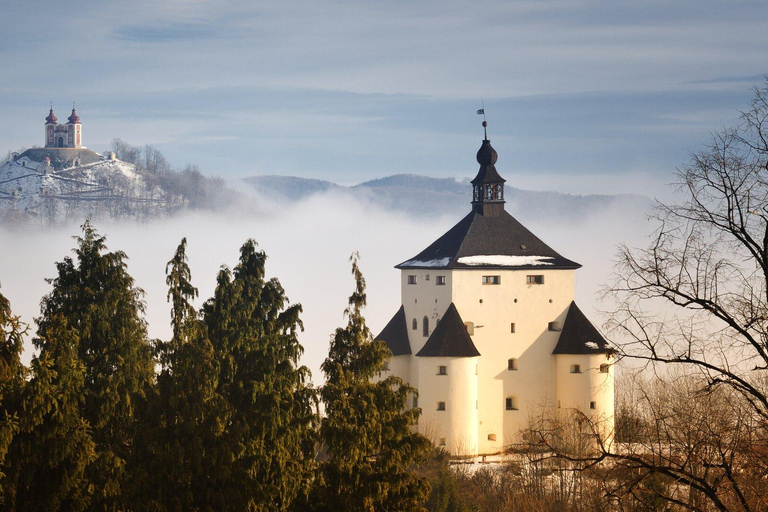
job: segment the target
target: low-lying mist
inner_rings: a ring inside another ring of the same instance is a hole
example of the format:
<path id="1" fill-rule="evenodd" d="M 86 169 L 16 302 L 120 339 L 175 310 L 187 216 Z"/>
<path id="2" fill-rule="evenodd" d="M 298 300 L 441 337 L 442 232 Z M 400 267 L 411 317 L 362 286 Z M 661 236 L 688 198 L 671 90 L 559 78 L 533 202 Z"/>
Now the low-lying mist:
<path id="1" fill-rule="evenodd" d="M 400 306 L 400 273 L 393 266 L 416 255 L 462 217 L 416 218 L 379 208 L 347 194 L 328 192 L 288 205 L 255 196 L 260 214 L 196 212 L 144 223 L 95 222 L 96 229 L 105 236 L 110 251 L 123 250 L 128 256 L 128 270 L 145 294 L 150 338 L 170 338 L 170 309 L 166 301 L 165 266 L 182 237 L 187 237 L 189 262 L 193 273 L 193 284 L 200 289 L 197 307 L 213 294 L 217 272 L 222 264 L 232 267 L 238 262 L 239 248 L 250 237 L 268 254 L 267 274 L 279 279 L 292 303 L 302 303 L 305 331 L 299 335 L 305 352 L 301 362 L 310 368 L 316 385 L 323 381 L 319 366 L 327 354 L 329 338 L 335 328 L 345 324 L 343 313 L 354 284 L 348 259 L 353 251 L 359 251 L 361 268 L 367 281 L 368 305 L 364 313 L 372 333 L 376 335 Z M 568 219 L 537 221 L 535 210 L 517 218 L 559 253 L 582 264 L 576 278 L 576 301 L 598 327 L 604 321 L 598 311 L 609 306 L 598 301 L 597 291 L 609 280 L 617 244 L 642 245 L 653 227 L 646 219 L 646 211 L 613 207 L 591 212 L 576 212 Z M 75 243 L 72 237 L 81 233 L 78 225 L 68 225 L 41 231 L 0 230 L 0 290 L 11 302 L 12 310 L 30 325 L 30 334 L 34 332 L 34 319 L 39 313 L 39 300 L 51 289 L 45 278 L 56 277 L 55 263 L 70 254 Z M 30 361 L 33 350 L 29 335 L 25 344 L 24 362 Z"/>

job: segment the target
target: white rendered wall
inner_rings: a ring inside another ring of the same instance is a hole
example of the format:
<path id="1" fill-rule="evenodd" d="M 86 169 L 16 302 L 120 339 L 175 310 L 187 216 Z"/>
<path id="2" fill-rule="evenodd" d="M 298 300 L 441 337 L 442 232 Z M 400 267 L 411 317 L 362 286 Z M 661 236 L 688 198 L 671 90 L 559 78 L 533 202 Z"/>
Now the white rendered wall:
<path id="1" fill-rule="evenodd" d="M 427 316 L 429 323 L 429 335 L 433 332 L 437 319 L 443 315 L 451 303 L 451 272 L 446 270 L 439 271 L 429 270 L 402 270 L 401 275 L 401 291 L 402 303 L 404 307 L 410 343 L 414 361 L 410 366 L 410 375 L 400 375 L 414 387 L 419 388 L 419 374 L 415 356 L 423 347 L 429 337 L 423 336 L 423 317 Z M 437 285 L 437 276 L 445 276 L 446 285 Z M 416 276 L 416 285 L 408 285 L 409 275 Z M 411 329 L 415 318 L 418 325 L 416 329 Z"/>
<path id="2" fill-rule="evenodd" d="M 614 360 L 605 354 L 579 355 L 560 354 L 555 356 L 557 377 L 557 403 L 560 408 L 569 408 L 578 410 L 590 418 L 599 429 L 604 439 L 609 440 L 613 437 L 615 408 L 614 403 Z M 581 373 L 573 373 L 573 365 L 579 365 Z M 608 371 L 604 373 L 600 371 L 601 365 L 608 365 Z M 592 401 L 596 404 L 594 410 L 589 406 Z"/>
<path id="3" fill-rule="evenodd" d="M 452 454 L 462 456 L 473 456 L 478 454 L 478 378 L 476 374 L 477 358 L 416 357 L 418 363 L 419 385 L 419 402 L 422 412 L 418 429 L 438 446 L 442 446 Z M 440 366 L 446 366 L 446 375 L 440 375 L 439 371 Z M 438 410 L 438 403 L 445 403 L 445 410 Z M 440 441 L 445 440 L 445 446 Z"/>
<path id="4" fill-rule="evenodd" d="M 519 432 L 526 427 L 530 415 L 542 407 L 555 405 L 555 365 L 552 353 L 559 337 L 559 332 L 547 330 L 549 322 L 556 321 L 563 325 L 568 307 L 573 299 L 574 270 L 539 270 L 517 271 L 485 270 L 462 270 L 453 272 L 453 300 L 463 320 L 474 324 L 473 340 L 481 356 L 479 360 L 479 453 L 495 453 L 519 439 Z M 527 275 L 544 275 L 544 284 L 527 284 Z M 483 284 L 483 276 L 500 276 L 500 285 Z M 506 410 L 506 398 L 514 399 L 517 410 Z M 517 359 L 517 370 L 508 370 L 508 361 L 511 357 Z M 511 333 L 511 323 L 515 323 L 515 332 Z"/>
<path id="5" fill-rule="evenodd" d="M 402 297 L 413 355 L 409 373 L 398 374 L 419 390 L 424 419 L 420 423 L 420 431 L 428 435 L 429 423 L 425 416 L 434 416 L 431 403 L 425 402 L 425 392 L 430 393 L 431 381 L 422 383 L 421 378 L 431 379 L 430 371 L 420 369 L 422 363 L 436 358 L 415 358 L 427 340 L 422 331 L 423 316 L 429 318 L 429 335 L 433 330 L 437 319 L 443 315 L 451 302 L 455 304 L 463 320 L 474 324 L 473 341 L 481 355 L 478 359 L 478 392 L 477 442 L 479 453 L 496 453 L 517 439 L 519 433 L 526 425 L 530 414 L 542 406 L 555 406 L 555 358 L 552 354 L 560 332 L 547 330 L 549 322 L 556 321 L 562 326 L 574 293 L 574 270 L 476 270 L 404 269 L 401 273 Z M 500 285 L 483 284 L 482 278 L 487 275 L 500 276 Z M 544 284 L 527 284 L 527 275 L 544 275 Z M 518 410 L 506 410 L 506 397 L 513 397 Z M 517 359 L 517 370 L 507 370 L 509 358 Z M 445 285 L 437 285 L 436 276 L 445 276 Z M 408 276 L 416 276 L 416 284 L 408 284 Z M 417 329 L 411 329 L 414 317 L 417 321 Z M 515 333 L 511 333 L 511 323 L 515 323 Z"/>

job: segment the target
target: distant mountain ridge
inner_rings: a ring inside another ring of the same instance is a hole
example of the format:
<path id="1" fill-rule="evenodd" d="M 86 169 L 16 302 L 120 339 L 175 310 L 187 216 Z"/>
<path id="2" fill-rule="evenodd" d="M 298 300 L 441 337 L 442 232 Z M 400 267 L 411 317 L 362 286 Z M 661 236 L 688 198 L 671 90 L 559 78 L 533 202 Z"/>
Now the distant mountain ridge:
<path id="1" fill-rule="evenodd" d="M 351 186 L 344 186 L 329 181 L 289 176 L 261 175 L 241 179 L 258 194 L 267 197 L 278 197 L 283 201 L 300 201 L 317 194 L 331 192 L 361 196 L 382 208 L 416 215 L 437 216 L 467 212 L 471 201 L 471 186 L 468 181 L 458 181 L 452 178 L 437 178 L 412 174 L 397 174 L 367 181 Z M 651 199 L 645 196 L 630 194 L 608 195 L 598 194 L 578 195 L 547 191 L 532 191 L 519 189 L 506 185 L 505 190 L 507 210 L 514 215 L 522 213 L 526 216 L 534 215 L 540 218 L 573 219 L 599 213 L 614 207 L 646 209 L 651 205 Z"/>

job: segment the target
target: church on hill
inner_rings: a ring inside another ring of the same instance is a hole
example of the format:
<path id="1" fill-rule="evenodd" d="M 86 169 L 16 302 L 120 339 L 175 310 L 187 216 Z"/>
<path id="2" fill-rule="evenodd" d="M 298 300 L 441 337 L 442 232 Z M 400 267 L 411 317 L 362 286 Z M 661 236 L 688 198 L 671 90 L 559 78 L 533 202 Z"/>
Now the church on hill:
<path id="1" fill-rule="evenodd" d="M 48 116 L 45 119 L 45 143 L 43 147 L 35 147 L 28 149 L 19 155 L 14 154 L 14 160 L 23 161 L 28 160 L 42 164 L 41 172 L 45 174 L 53 170 L 57 171 L 68 168 L 97 163 L 101 161 L 100 155 L 84 146 L 82 136 L 82 127 L 81 119 L 73 106 L 71 113 L 65 124 L 60 124 L 51 104 Z M 107 157 L 114 160 L 114 154 Z"/>
<path id="2" fill-rule="evenodd" d="M 608 439 L 612 434 L 614 422 L 614 377 L 612 348 L 574 302 L 575 273 L 582 265 L 560 255 L 505 211 L 504 181 L 495 168 L 498 156 L 486 136 L 476 156 L 481 168 L 472 182 L 472 208 L 468 215 L 416 256 L 395 266 L 401 271 L 402 305 L 376 339 L 385 341 L 393 355 L 386 374 L 398 376 L 419 390 L 411 405 L 423 409 L 417 429 L 453 455 L 464 456 L 498 453 L 517 441 L 531 418 L 548 409 L 576 410 L 595 421 Z"/>
<path id="3" fill-rule="evenodd" d="M 73 104 L 72 113 L 67 120 L 67 124 L 59 124 L 58 119 L 55 115 L 52 106 L 45 120 L 45 148 L 76 148 L 78 149 L 82 147 L 82 125 Z"/>

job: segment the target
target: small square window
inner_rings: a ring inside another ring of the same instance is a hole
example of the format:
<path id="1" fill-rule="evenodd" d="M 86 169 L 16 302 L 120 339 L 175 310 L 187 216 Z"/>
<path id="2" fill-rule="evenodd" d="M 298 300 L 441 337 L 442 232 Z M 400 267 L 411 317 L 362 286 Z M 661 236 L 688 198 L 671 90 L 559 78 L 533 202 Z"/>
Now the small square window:
<path id="1" fill-rule="evenodd" d="M 438 375 L 447 375 L 447 367 L 445 366 L 439 366 L 438 369 Z"/>
<path id="2" fill-rule="evenodd" d="M 417 276 L 415 275 L 408 275 L 407 278 L 407 283 L 410 285 L 415 285 L 417 282 Z"/>
<path id="3" fill-rule="evenodd" d="M 599 368 L 601 373 L 609 373 L 610 366 L 611 365 L 603 363 L 605 364 L 601 364 Z"/>
<path id="4" fill-rule="evenodd" d="M 496 441 L 496 435 L 494 434 L 488 434 L 487 439 L 490 441 Z"/>
<path id="5" fill-rule="evenodd" d="M 592 410 L 596 409 L 596 402 L 594 401 L 590 401 L 590 409 L 592 409 Z"/>
<path id="6" fill-rule="evenodd" d="M 539 285 L 544 284 L 544 276 L 542 275 L 528 275 L 526 279 L 527 284 L 534 284 Z"/>
<path id="7" fill-rule="evenodd" d="M 512 371 L 518 369 L 517 364 L 517 359 L 513 358 L 509 359 L 508 360 L 508 370 Z"/>
<path id="8" fill-rule="evenodd" d="M 425 280 L 428 281 L 430 280 L 430 275 L 428 274 L 425 275 Z"/>
<path id="9" fill-rule="evenodd" d="M 435 284 L 438 285 L 445 285 L 446 283 L 446 277 L 444 276 L 436 276 L 436 279 Z"/>
<path id="10" fill-rule="evenodd" d="M 438 402 L 437 405 L 437 410 L 440 411 L 445 411 L 446 409 L 446 403 L 444 402 Z"/>
<path id="11" fill-rule="evenodd" d="M 467 330 L 467 332 L 470 336 L 474 335 L 474 323 L 472 322 L 465 322 L 465 326 Z"/>
<path id="12" fill-rule="evenodd" d="M 510 326 L 511 329 L 510 330 L 511 333 L 515 333 L 516 332 L 516 328 L 515 323 L 511 323 Z"/>
<path id="13" fill-rule="evenodd" d="M 518 410 L 516 399 L 515 397 L 507 397 L 505 401 L 505 406 L 506 410 Z"/>
<path id="14" fill-rule="evenodd" d="M 551 331 L 559 331 L 563 330 L 559 322 L 553 321 L 555 322 L 549 322 L 548 326 L 548 330 Z"/>
<path id="15" fill-rule="evenodd" d="M 581 368 L 579 364 L 575 364 L 570 366 L 570 373 L 576 374 L 581 373 Z"/>
<path id="16" fill-rule="evenodd" d="M 492 275 L 494 276 L 482 276 L 482 283 L 485 285 L 499 285 L 500 283 L 500 276 L 496 275 Z"/>

